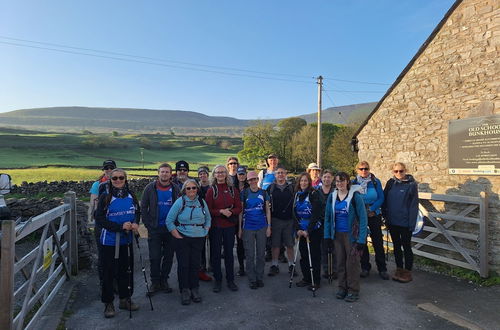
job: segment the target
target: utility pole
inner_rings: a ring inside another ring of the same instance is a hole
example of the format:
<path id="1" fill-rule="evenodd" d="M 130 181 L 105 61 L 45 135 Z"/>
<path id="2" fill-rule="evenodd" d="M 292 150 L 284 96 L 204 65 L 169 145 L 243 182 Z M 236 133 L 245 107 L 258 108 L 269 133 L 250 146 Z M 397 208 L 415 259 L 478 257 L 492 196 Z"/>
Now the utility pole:
<path id="1" fill-rule="evenodd" d="M 321 144 L 322 146 L 321 137 L 321 120 L 322 98 L 322 87 L 323 83 L 322 82 L 323 78 L 321 75 L 317 77 L 318 91 L 318 105 L 317 126 L 317 163 L 320 168 L 321 168 L 321 163 L 322 159 L 321 154 Z"/>

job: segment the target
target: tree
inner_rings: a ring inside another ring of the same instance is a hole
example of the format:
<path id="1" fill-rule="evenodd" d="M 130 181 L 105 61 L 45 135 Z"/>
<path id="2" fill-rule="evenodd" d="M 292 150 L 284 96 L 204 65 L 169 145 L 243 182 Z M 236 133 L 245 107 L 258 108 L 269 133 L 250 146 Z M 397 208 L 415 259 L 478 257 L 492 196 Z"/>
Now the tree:
<path id="1" fill-rule="evenodd" d="M 350 125 L 349 126 L 345 126 L 339 129 L 335 135 L 335 139 L 326 152 L 325 159 L 328 163 L 332 164 L 336 171 L 342 171 L 347 173 L 351 175 L 355 174 L 354 169 L 358 160 L 357 154 L 352 150 L 351 145 L 351 141 L 352 137 L 355 133 L 358 126 Z"/>
<path id="2" fill-rule="evenodd" d="M 243 134 L 243 149 L 237 154 L 241 159 L 245 161 L 251 166 L 256 166 L 261 161 L 270 153 L 274 151 L 273 149 L 272 142 L 275 136 L 275 132 L 271 123 L 261 121 L 257 121 L 254 125 L 246 128 Z"/>
<path id="3" fill-rule="evenodd" d="M 292 140 L 293 136 L 300 132 L 303 127 L 307 126 L 307 122 L 303 119 L 298 117 L 292 117 L 290 118 L 284 119 L 278 122 L 277 126 L 278 130 L 276 134 L 276 138 L 274 141 L 275 143 L 273 149 L 275 149 L 276 153 L 280 155 L 281 159 L 280 160 L 285 166 L 290 167 L 294 167 L 292 156 L 292 151 L 293 147 Z"/>

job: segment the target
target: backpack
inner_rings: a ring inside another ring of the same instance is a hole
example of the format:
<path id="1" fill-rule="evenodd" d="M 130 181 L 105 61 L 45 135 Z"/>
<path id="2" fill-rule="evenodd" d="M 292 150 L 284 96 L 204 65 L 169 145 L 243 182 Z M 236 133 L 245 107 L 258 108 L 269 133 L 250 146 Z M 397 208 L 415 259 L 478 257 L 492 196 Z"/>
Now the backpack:
<path id="1" fill-rule="evenodd" d="M 272 196 L 276 188 L 276 184 L 275 182 L 271 184 L 266 191 L 268 192 L 270 198 L 271 208 L 272 213 L 274 210 L 273 204 L 272 201 L 273 201 Z M 294 189 L 292 184 L 288 183 L 285 189 L 288 189 L 290 192 L 292 196 L 292 198 L 295 198 L 295 194 Z M 288 208 L 289 204 L 288 203 L 284 209 Z M 291 203 L 292 199 L 288 202 Z"/>
<path id="2" fill-rule="evenodd" d="M 174 221 L 174 225 L 177 227 L 181 225 L 180 224 L 178 220 L 178 216 L 183 212 L 186 206 L 186 202 L 183 196 L 178 197 L 182 199 L 182 205 L 180 209 L 179 209 L 177 213 Z M 206 216 L 205 206 L 206 204 L 203 198 L 198 194 L 197 198 L 198 198 L 203 215 Z"/>
<path id="3" fill-rule="evenodd" d="M 5 194 L 10 193 L 12 186 L 11 180 L 11 176 L 10 175 L 5 173 L 1 173 L 0 176 L 0 194 Z"/>
<path id="4" fill-rule="evenodd" d="M 218 195 L 218 190 L 217 185 L 212 185 L 213 193 L 213 198 L 214 200 L 217 199 Z M 232 198 L 234 198 L 234 187 L 228 185 L 228 189 Z"/>

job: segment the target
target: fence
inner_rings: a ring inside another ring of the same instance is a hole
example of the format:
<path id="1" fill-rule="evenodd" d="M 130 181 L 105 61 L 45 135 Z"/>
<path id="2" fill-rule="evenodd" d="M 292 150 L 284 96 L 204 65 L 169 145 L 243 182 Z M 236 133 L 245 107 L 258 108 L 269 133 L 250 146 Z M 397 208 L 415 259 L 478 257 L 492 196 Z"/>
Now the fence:
<path id="1" fill-rule="evenodd" d="M 489 276 L 488 250 L 488 220 L 487 216 L 488 204 L 488 199 L 485 192 L 481 192 L 479 197 L 425 193 L 419 192 L 419 209 L 427 219 L 423 228 L 423 232 L 412 238 L 414 254 L 428 258 L 475 271 L 485 278 Z M 443 210 L 437 211 L 434 206 L 436 202 L 444 203 Z M 389 240 L 388 232 L 384 229 L 384 239 Z M 393 243 L 387 242 L 391 247 Z"/>
<path id="2" fill-rule="evenodd" d="M 64 204 L 35 217 L 26 223 L 16 224 L 13 220 L 2 221 L 1 244 L 0 279 L 0 329 L 35 329 L 38 321 L 62 286 L 72 275 L 76 275 L 78 270 L 78 253 L 76 207 L 76 196 L 74 192 L 67 192 L 64 196 Z M 37 246 L 19 259 L 16 253 L 16 243 L 39 229 L 43 230 Z M 15 286 L 15 276 L 20 272 L 25 282 Z M 22 301 L 22 307 L 15 311 L 13 306 Z M 30 268 L 29 272 L 25 268 Z"/>

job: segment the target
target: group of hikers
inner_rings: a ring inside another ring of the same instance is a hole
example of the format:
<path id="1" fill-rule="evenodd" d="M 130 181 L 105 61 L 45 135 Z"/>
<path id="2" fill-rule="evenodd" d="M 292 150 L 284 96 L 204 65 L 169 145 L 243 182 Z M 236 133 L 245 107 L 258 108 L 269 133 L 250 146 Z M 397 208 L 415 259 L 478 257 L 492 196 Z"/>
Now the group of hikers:
<path id="1" fill-rule="evenodd" d="M 137 235 L 141 219 L 147 230 L 150 267 L 150 288 L 143 268 L 149 296 L 162 291 L 168 293 L 173 292 L 168 282 L 175 254 L 177 261 L 177 276 L 182 305 L 201 302 L 198 280 L 211 281 L 210 270 L 214 275 L 213 293 L 222 291 L 222 259 L 224 263 L 226 286 L 231 291 L 236 291 L 233 250 L 236 242 L 237 259 L 239 264 L 238 276 L 247 276 L 250 289 L 263 288 L 266 259 L 271 262 L 268 277 L 280 274 L 279 261 L 289 263 L 286 271 L 290 277 L 290 287 L 296 274 L 295 263 L 300 251 L 301 280 L 295 284 L 316 292 L 321 286 L 322 277 L 338 280 L 336 298 L 351 302 L 359 300 L 360 278 L 369 276 L 371 267 L 366 238 L 370 235 L 379 277 L 385 281 L 391 278 L 387 271 L 382 231 L 383 219 L 390 232 L 393 244 L 396 267 L 391 279 L 404 283 L 412 281 L 413 256 L 410 243 L 416 223 L 418 208 L 417 182 L 406 171 L 406 165 L 397 161 L 391 168 L 393 177 L 383 186 L 371 171 L 368 162 L 362 161 L 356 165 L 357 176 L 353 179 L 345 172 L 334 173 L 311 162 L 304 173 L 297 175 L 294 183 L 289 181 L 287 169 L 279 163 L 278 155 L 270 154 L 266 159 L 266 168 L 258 173 L 240 165 L 237 157 L 229 157 L 225 165 L 216 165 L 211 172 L 207 166 L 197 168 L 197 178 L 189 177 L 189 164 L 181 159 L 173 167 L 167 163 L 159 165 L 157 178 L 146 186 L 139 201 L 129 187 L 125 170 L 118 168 L 113 160 L 103 162 L 103 174 L 91 187 L 91 216 L 95 218 L 95 231 L 98 248 L 98 265 L 101 284 L 101 299 L 105 306 L 104 317 L 109 318 L 115 315 L 113 300 L 116 291 L 119 297 L 119 308 L 133 312 L 139 308 L 131 299 L 133 292 L 133 239 L 140 251 Z"/>

